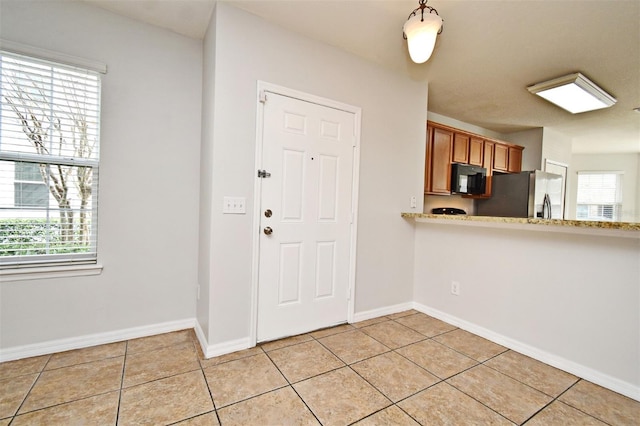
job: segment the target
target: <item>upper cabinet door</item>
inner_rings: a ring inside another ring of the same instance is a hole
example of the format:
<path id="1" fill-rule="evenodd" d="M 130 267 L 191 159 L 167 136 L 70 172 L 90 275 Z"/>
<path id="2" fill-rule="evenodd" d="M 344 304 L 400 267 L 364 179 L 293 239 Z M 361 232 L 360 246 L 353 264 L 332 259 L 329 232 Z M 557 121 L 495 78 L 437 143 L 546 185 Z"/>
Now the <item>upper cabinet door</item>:
<path id="1" fill-rule="evenodd" d="M 469 164 L 479 166 L 483 166 L 484 148 L 484 143 L 483 139 L 471 137 L 469 144 Z"/>
<path id="2" fill-rule="evenodd" d="M 509 163 L 508 161 L 509 155 L 509 150 L 507 145 L 500 144 L 496 143 L 494 148 L 493 169 L 507 172 Z"/>
<path id="3" fill-rule="evenodd" d="M 513 173 L 520 173 L 522 166 L 522 147 L 509 147 L 508 164 L 508 172 Z"/>
<path id="4" fill-rule="evenodd" d="M 458 163 L 468 164 L 469 160 L 469 150 L 470 136 L 458 133 L 455 133 L 454 137 L 453 148 L 453 162 Z"/>
<path id="5" fill-rule="evenodd" d="M 451 167 L 453 140 L 453 132 L 435 127 L 429 133 L 431 137 L 427 149 L 429 155 L 426 172 L 428 176 L 427 180 L 430 184 L 425 188 L 425 192 L 435 194 L 450 194 L 451 188 L 450 179 L 451 181 Z"/>

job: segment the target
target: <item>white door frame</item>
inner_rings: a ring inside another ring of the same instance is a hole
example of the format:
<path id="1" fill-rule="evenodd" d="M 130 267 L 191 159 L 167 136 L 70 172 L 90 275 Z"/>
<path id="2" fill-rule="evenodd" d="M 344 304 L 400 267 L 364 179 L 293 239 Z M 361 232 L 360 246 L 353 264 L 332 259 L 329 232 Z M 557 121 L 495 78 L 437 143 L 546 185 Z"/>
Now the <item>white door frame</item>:
<path id="1" fill-rule="evenodd" d="M 347 319 L 349 323 L 353 322 L 355 307 L 356 250 L 357 246 L 358 195 L 359 181 L 360 146 L 361 124 L 361 108 L 273 84 L 257 80 L 256 111 L 256 141 L 254 179 L 253 220 L 251 297 L 250 342 L 251 347 L 257 345 L 258 298 L 260 242 L 261 202 L 262 179 L 257 177 L 257 170 L 262 169 L 263 130 L 264 104 L 261 100 L 264 93 L 272 93 L 348 112 L 354 114 L 355 145 L 353 155 L 352 204 L 352 217 L 350 241 L 349 287 Z"/>

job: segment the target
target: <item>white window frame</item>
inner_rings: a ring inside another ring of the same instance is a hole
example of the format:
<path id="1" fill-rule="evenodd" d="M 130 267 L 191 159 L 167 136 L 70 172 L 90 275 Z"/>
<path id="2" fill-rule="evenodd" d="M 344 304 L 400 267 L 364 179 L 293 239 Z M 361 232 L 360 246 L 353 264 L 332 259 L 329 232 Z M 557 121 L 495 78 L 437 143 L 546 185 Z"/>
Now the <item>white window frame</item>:
<path id="1" fill-rule="evenodd" d="M 39 262 L 34 255 L 35 262 L 12 263 L 0 262 L 0 281 L 15 281 L 39 278 L 49 278 L 94 275 L 101 273 L 102 267 L 98 262 L 97 239 L 92 242 L 91 254 L 86 256 L 70 254 L 54 255 L 43 255 Z M 0 50 L 8 54 L 16 54 L 31 58 L 35 61 L 42 60 L 51 62 L 62 67 L 69 66 L 102 74 L 106 74 L 106 65 L 95 61 L 76 57 L 0 39 Z M 95 177 L 92 183 L 92 210 L 91 231 L 92 235 L 97 235 L 97 218 L 98 180 L 99 160 L 70 158 L 46 156 L 21 152 L 0 151 L 0 160 L 33 162 L 43 164 L 57 164 L 73 166 L 89 166 L 94 169 Z M 98 109 L 98 119 L 100 121 L 100 113 Z M 98 108 L 101 100 L 98 97 Z"/>
<path id="2" fill-rule="evenodd" d="M 623 171 L 578 171 L 577 173 L 578 177 L 576 186 L 577 190 L 576 195 L 576 220 L 594 221 L 620 222 L 622 217 L 622 211 L 623 201 L 622 197 Z M 614 198 L 613 202 L 602 201 L 586 202 L 580 202 L 580 177 L 589 175 L 616 175 L 616 184 Z M 611 219 L 607 219 L 600 216 L 595 216 L 579 217 L 578 212 L 580 206 L 594 207 L 600 209 L 610 206 L 612 208 L 613 216 Z"/>

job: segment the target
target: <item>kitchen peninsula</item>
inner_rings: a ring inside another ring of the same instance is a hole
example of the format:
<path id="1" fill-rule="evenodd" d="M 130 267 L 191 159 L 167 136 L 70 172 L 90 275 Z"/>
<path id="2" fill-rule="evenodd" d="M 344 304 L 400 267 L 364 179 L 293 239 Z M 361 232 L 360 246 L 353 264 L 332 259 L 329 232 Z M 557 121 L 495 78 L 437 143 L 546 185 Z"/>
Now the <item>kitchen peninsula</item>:
<path id="1" fill-rule="evenodd" d="M 439 215 L 408 212 L 400 215 L 415 230 L 414 255 L 414 302 L 419 310 L 516 351 L 636 399 L 640 397 L 640 223 L 598 222 L 456 215 Z"/>

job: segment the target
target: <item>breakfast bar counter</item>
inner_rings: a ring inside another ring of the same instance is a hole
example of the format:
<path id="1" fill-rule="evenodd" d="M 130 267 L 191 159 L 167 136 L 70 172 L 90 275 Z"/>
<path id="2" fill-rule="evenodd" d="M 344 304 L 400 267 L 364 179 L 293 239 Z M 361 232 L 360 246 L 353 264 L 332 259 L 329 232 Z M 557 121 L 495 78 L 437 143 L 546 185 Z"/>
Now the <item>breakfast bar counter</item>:
<path id="1" fill-rule="evenodd" d="M 439 215 L 423 213 L 403 212 L 400 217 L 422 223 L 427 223 L 495 228 L 553 232 L 607 236 L 613 236 L 627 238 L 640 238 L 640 223 L 620 222 L 588 221 L 530 218 L 495 217 L 485 216 L 453 215 Z"/>

